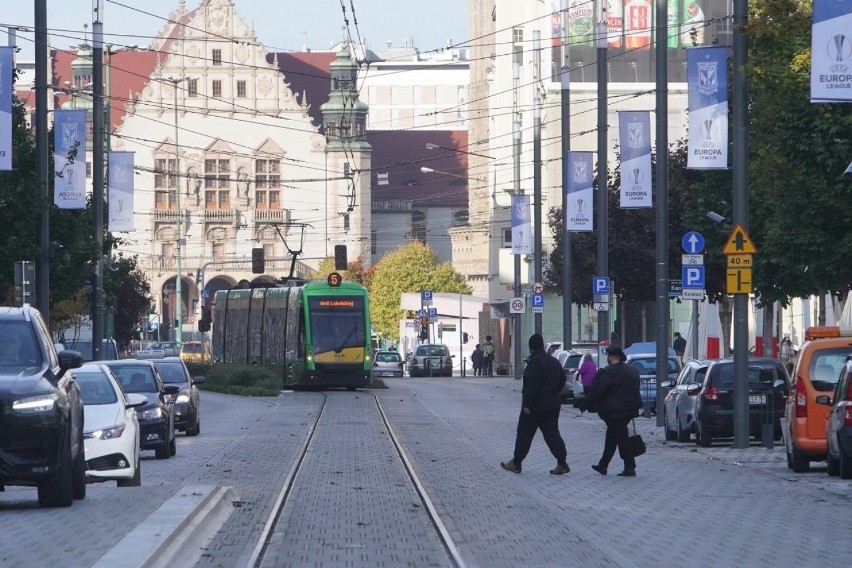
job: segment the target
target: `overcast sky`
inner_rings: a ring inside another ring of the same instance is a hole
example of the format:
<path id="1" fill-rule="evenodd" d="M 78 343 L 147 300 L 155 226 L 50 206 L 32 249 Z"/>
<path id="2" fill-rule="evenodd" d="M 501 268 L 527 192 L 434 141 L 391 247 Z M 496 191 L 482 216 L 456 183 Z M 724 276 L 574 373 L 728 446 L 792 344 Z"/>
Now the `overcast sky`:
<path id="1" fill-rule="evenodd" d="M 411 40 L 423 52 L 444 47 L 449 38 L 456 44 L 468 40 L 468 0 L 432 0 L 425 2 L 410 0 L 342 0 L 353 39 L 358 42 L 358 32 L 373 50 L 385 49 L 387 40 L 400 47 L 405 39 Z M 234 0 L 236 11 L 249 25 L 253 24 L 258 38 L 270 51 L 301 50 L 304 44 L 313 49 L 325 49 L 344 37 L 345 22 L 340 0 Z M 103 21 L 105 42 L 117 45 L 149 45 L 152 37 L 159 33 L 171 12 L 177 9 L 180 0 L 105 0 Z M 89 23 L 86 37 L 91 38 L 92 0 L 47 0 L 47 23 L 53 47 L 63 48 L 80 43 L 84 33 L 84 24 Z M 27 0 L 0 0 L 3 5 L 0 15 L 0 26 L 34 26 L 34 2 Z M 22 48 L 21 60 L 34 59 L 33 33 L 19 31 L 18 46 Z M 187 11 L 196 8 L 202 0 L 186 0 Z M 4 38 L 0 38 L 0 46 L 7 43 Z"/>

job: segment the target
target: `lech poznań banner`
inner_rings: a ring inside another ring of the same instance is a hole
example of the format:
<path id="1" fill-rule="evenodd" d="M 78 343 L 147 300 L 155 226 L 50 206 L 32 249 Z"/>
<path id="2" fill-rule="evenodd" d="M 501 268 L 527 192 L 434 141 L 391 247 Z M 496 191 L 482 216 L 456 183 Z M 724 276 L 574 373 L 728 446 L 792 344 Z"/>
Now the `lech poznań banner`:
<path id="1" fill-rule="evenodd" d="M 108 227 L 110 232 L 130 232 L 134 230 L 133 221 L 134 199 L 134 152 L 108 152 L 108 194 L 109 212 Z"/>
<path id="2" fill-rule="evenodd" d="M 569 151 L 567 155 L 566 165 L 567 171 L 567 209 L 565 213 L 565 227 L 567 231 L 578 232 L 588 232 L 593 230 L 593 152 Z"/>
<path id="3" fill-rule="evenodd" d="M 852 0 L 814 0 L 813 5 L 811 83 L 811 102 L 852 102 Z"/>
<path id="4" fill-rule="evenodd" d="M 619 111 L 619 142 L 621 150 L 621 173 L 620 204 L 621 208 L 641 208 L 653 206 L 650 132 L 650 111 Z"/>
<path id="5" fill-rule="evenodd" d="M 13 47 L 0 47 L 0 170 L 12 170 L 12 106 L 13 84 Z"/>
<path id="6" fill-rule="evenodd" d="M 695 47 L 687 49 L 687 66 L 689 125 L 687 167 L 691 169 L 726 169 L 728 165 L 728 115 L 727 92 L 727 47 Z"/>
<path id="7" fill-rule="evenodd" d="M 54 199 L 56 206 L 62 209 L 84 209 L 86 204 L 86 110 L 56 110 L 55 114 L 54 131 L 55 145 L 54 166 L 55 170 Z"/>
<path id="8" fill-rule="evenodd" d="M 521 195 L 512 195 L 512 254 L 532 254 L 531 233 L 532 227 L 530 209 L 530 200 L 529 196 Z"/>

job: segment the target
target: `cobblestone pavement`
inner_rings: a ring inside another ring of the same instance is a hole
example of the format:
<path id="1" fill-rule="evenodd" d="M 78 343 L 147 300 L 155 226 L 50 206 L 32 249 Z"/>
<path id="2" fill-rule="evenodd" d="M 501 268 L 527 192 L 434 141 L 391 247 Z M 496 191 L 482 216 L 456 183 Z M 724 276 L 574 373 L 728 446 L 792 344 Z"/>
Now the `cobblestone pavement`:
<path id="1" fill-rule="evenodd" d="M 375 391 L 418 475 L 467 566 L 651 566 L 687 564 L 697 566 L 848 566 L 848 532 L 852 482 L 831 478 L 817 465 L 810 474 L 793 474 L 786 466 L 783 447 L 735 449 L 721 442 L 710 448 L 664 441 L 652 418 L 635 421 L 648 445 L 648 453 L 638 459 L 637 478 L 602 477 L 590 469 L 602 451 L 604 423 L 564 405 L 559 425 L 568 447 L 569 475 L 548 475 L 555 462 L 538 435 L 520 476 L 500 469 L 499 462 L 511 457 L 520 402 L 520 382 L 505 378 L 386 379 L 389 389 Z M 275 398 L 242 398 L 204 392 L 202 396 L 202 433 L 196 438 L 178 437 L 178 455 L 168 460 L 154 460 L 152 451 L 143 453 L 142 488 L 116 488 L 114 483 L 89 485 L 87 498 L 68 509 L 38 509 L 35 489 L 10 487 L 0 495 L 0 566 L 90 567 L 114 544 L 185 485 L 233 486 L 238 496 L 229 519 L 205 549 L 197 567 L 246 567 L 286 476 L 296 460 L 324 397 L 322 393 L 286 392 Z M 373 540 L 358 540 L 358 546 L 387 547 L 387 539 L 410 533 L 412 542 L 394 545 L 405 554 L 374 555 L 386 566 L 447 565 L 446 554 L 430 556 L 432 534 L 422 526 L 422 514 L 406 498 L 406 484 L 396 460 L 388 459 L 385 429 L 375 413 L 350 403 L 368 393 L 329 392 L 333 418 L 316 432 L 319 449 L 304 458 L 308 481 L 283 515 L 287 522 L 271 537 L 276 547 L 269 566 L 370 566 L 362 548 L 349 548 L 348 536 L 375 533 Z M 333 544 L 330 555 L 314 552 L 324 538 Z M 619 470 L 618 457 L 609 467 L 613 474 Z"/>

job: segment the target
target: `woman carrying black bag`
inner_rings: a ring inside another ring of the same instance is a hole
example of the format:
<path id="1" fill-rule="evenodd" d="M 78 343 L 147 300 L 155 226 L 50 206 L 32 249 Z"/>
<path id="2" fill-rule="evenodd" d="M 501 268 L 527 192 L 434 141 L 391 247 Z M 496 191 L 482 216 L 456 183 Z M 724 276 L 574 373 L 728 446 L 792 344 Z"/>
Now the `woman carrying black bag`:
<path id="1" fill-rule="evenodd" d="M 591 467 L 600 474 L 606 476 L 608 466 L 618 447 L 620 457 L 624 462 L 624 470 L 617 475 L 625 477 L 636 477 L 635 457 L 628 449 L 628 425 L 642 407 L 639 373 L 635 368 L 625 363 L 626 357 L 622 349 L 618 347 L 608 347 L 606 354 L 608 366 L 600 370 L 593 383 L 591 392 L 586 395 L 580 406 L 581 412 L 594 409 L 607 426 L 603 454 L 598 464 Z"/>

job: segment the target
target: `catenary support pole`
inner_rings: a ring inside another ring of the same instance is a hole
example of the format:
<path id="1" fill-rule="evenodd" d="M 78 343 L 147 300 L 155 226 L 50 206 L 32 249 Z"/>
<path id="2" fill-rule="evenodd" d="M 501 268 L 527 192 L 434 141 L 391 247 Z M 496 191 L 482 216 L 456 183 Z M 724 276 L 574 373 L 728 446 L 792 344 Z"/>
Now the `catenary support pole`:
<path id="1" fill-rule="evenodd" d="M 92 227 L 95 246 L 95 256 L 93 265 L 95 269 L 91 311 L 92 316 L 92 359 L 97 362 L 103 358 L 101 353 L 104 335 L 104 295 L 103 291 L 104 251 L 104 115 L 103 46 L 103 0 L 95 0 L 93 4 L 93 136 L 92 175 L 93 180 L 92 203 Z"/>
<path id="2" fill-rule="evenodd" d="M 539 283 L 543 281 L 542 266 L 542 232 L 544 226 L 542 222 L 541 137 L 542 124 L 541 120 L 542 108 L 542 100 L 539 91 L 541 76 L 540 71 L 541 49 L 540 30 L 533 30 L 534 72 L 534 98 L 533 161 L 533 227 L 534 243 L 533 247 L 534 265 L 534 276 L 535 282 Z M 536 312 L 534 316 L 534 325 L 535 333 L 542 334 L 542 313 Z"/>
<path id="3" fill-rule="evenodd" d="M 597 277 L 608 277 L 608 166 L 607 162 L 608 128 L 607 120 L 608 108 L 608 94 L 607 73 L 608 69 L 607 52 L 607 25 L 605 8 L 601 7 L 597 27 L 597 87 L 598 91 L 597 102 L 597 134 L 598 156 L 596 213 L 597 225 Z M 598 315 L 598 341 L 609 340 L 610 334 L 610 311 L 600 311 Z"/>
<path id="4" fill-rule="evenodd" d="M 571 234 L 567 229 L 568 199 L 567 195 L 568 181 L 567 158 L 571 147 L 570 142 L 570 89 L 569 50 L 566 32 L 567 28 L 568 6 L 568 0 L 562 0 L 561 6 L 562 16 L 562 46 L 563 44 L 561 75 L 561 144 L 562 166 L 562 220 L 563 224 L 562 243 L 563 256 L 562 261 L 563 341 L 565 350 L 572 348 L 572 275 Z"/>
<path id="5" fill-rule="evenodd" d="M 656 426 L 664 426 L 663 412 L 659 411 L 663 406 L 664 391 L 660 386 L 668 374 L 668 348 L 670 335 L 669 326 L 668 268 L 668 188 L 667 184 L 668 164 L 668 85 L 667 68 L 668 47 L 667 36 L 674 31 L 668 30 L 668 0 L 657 0 L 656 47 L 656 188 L 655 196 L 656 260 L 656 369 L 657 378 L 656 401 Z"/>
<path id="6" fill-rule="evenodd" d="M 48 112 L 47 99 L 48 80 L 47 73 L 48 60 L 47 41 L 47 19 L 46 0 L 34 0 L 35 57 L 36 149 L 36 163 L 37 177 L 41 200 L 38 239 L 39 258 L 36 267 L 36 300 L 38 309 L 45 321 L 49 321 L 49 272 L 50 268 L 49 247 L 50 238 L 49 223 L 49 214 L 52 200 L 48 175 L 48 137 L 47 116 Z"/>

